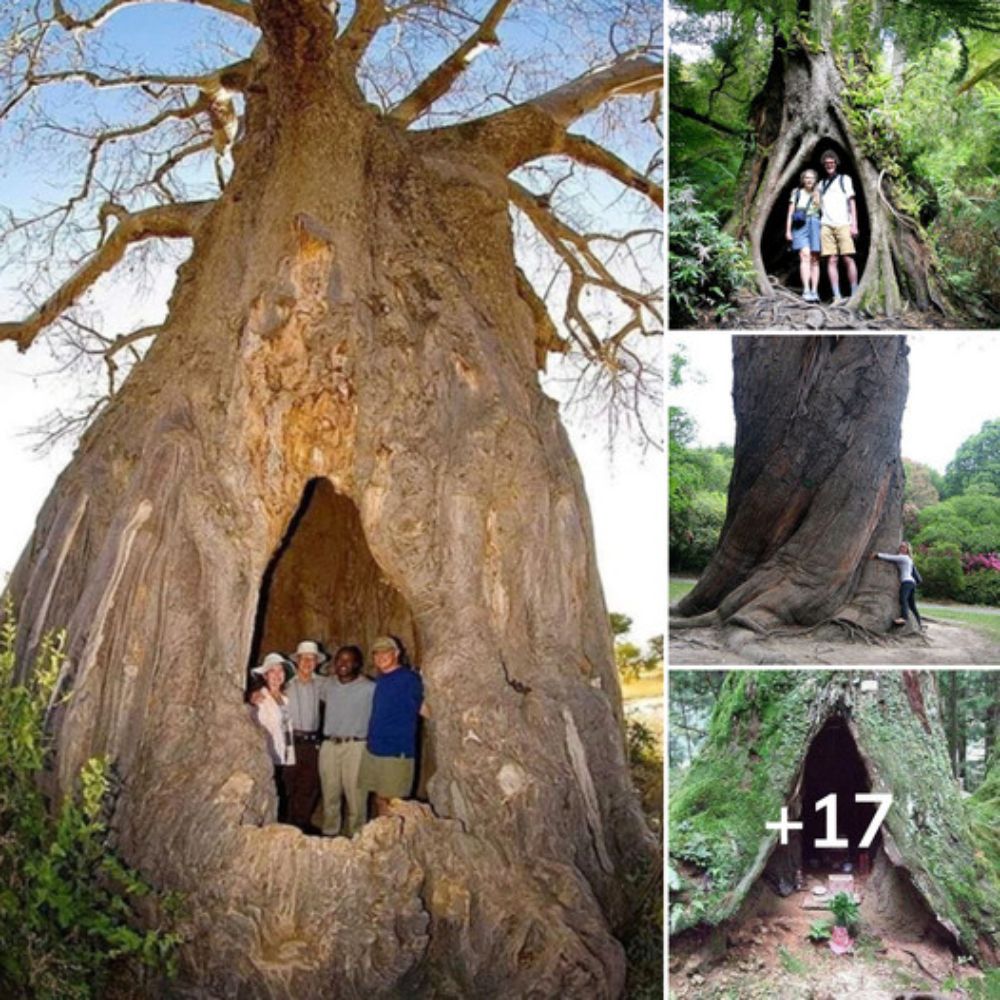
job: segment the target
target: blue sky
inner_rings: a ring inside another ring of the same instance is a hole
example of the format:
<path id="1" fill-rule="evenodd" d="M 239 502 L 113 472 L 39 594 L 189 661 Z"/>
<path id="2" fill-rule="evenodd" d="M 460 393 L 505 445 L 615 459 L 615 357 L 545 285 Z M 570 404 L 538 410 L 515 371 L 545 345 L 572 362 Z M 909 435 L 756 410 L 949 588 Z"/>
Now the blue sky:
<path id="1" fill-rule="evenodd" d="M 634 638 L 641 642 L 662 631 L 666 576 L 665 477 L 660 452 L 645 454 L 624 438 L 608 453 L 604 423 L 573 413 L 567 427 L 581 461 L 594 517 L 597 551 L 609 607 L 635 618 Z M 10 344 L 0 344 L 0 467 L 15 489 L 6 489 L 0 499 L 0 575 L 10 570 L 29 536 L 39 508 L 72 451 L 65 447 L 42 459 L 32 453 L 27 433 L 57 407 L 71 407 L 77 390 L 71 382 L 47 374 L 54 363 L 39 350 L 19 357 Z M 132 65 L 138 59 L 151 71 L 196 72 L 225 61 L 208 57 L 207 41 L 216 27 L 243 32 L 232 20 L 183 3 L 149 3 L 123 9 L 98 30 L 107 52 Z M 547 38 L 537 15 L 524 3 L 500 29 L 501 50 L 479 57 L 468 76 L 491 72 L 491 59 L 501 61 L 515 52 L 558 52 L 516 86 L 520 97 L 576 75 L 585 67 L 573 20 L 547 21 Z M 10 123 L 0 130 L 0 203 L 22 209 L 38 199 L 50 201 L 79 181 L 63 168 L 55 169 L 46 144 L 51 137 L 40 131 L 12 140 Z M 137 300 L 123 283 L 104 278 L 96 302 L 116 333 L 158 319 L 171 283 L 168 276 L 156 276 L 153 293 Z M 58 86 L 46 91 L 46 106 L 81 123 L 92 120 L 76 86 Z M 625 133 L 614 137 L 615 149 L 631 148 L 628 158 L 642 166 L 654 146 L 651 134 L 635 142 Z M 608 182 L 599 179 L 587 194 L 588 202 L 606 207 L 620 192 Z M 122 92 L 113 91 L 101 96 L 101 112 L 113 120 L 127 110 Z M 0 289 L 17 283 L 17 261 L 0 255 Z M 429 66 L 444 56 L 446 48 L 427 45 L 420 53 Z M 628 197 L 617 208 L 617 225 L 632 224 Z M 10 315 L 13 301 L 0 292 L 0 314 Z M 634 102 L 638 118 L 646 111 L 649 101 Z M 84 13 L 97 5 L 76 3 L 71 8 Z M 341 19 L 345 24 L 351 5 L 346 4 Z"/>

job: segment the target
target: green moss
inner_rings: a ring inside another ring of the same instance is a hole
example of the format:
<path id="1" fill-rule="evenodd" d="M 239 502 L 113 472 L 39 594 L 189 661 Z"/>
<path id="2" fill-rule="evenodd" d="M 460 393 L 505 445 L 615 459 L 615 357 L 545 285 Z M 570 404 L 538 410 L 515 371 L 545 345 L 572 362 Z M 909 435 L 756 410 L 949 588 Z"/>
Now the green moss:
<path id="1" fill-rule="evenodd" d="M 733 672 L 726 679 L 710 723 L 708 742 L 671 793 L 671 853 L 684 871 L 697 873 L 671 895 L 671 932 L 701 923 L 716 924 L 737 909 L 760 851 L 775 840 L 764 824 L 777 818 L 788 799 L 813 737 L 833 710 L 844 712 L 857 730 L 859 750 L 867 764 L 874 791 L 891 791 L 895 799 L 885 825 L 917 887 L 938 914 L 957 928 L 964 948 L 975 955 L 980 937 L 995 934 L 989 901 L 996 897 L 996 840 L 979 849 L 950 769 L 937 706 L 938 696 L 930 673 L 911 674 L 924 705 L 923 718 L 911 705 L 903 673 L 880 672 L 878 692 L 861 694 L 856 685 L 860 672 L 767 672 Z M 992 785 L 971 808 L 981 827 L 996 826 L 996 785 Z"/>

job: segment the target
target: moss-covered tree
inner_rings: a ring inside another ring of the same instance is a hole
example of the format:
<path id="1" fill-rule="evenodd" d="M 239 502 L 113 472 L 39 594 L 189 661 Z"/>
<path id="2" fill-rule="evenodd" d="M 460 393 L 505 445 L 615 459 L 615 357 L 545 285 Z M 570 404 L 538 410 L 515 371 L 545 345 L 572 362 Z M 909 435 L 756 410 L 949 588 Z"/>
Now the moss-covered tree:
<path id="1" fill-rule="evenodd" d="M 930 919 L 947 932 L 957 952 L 974 955 L 983 964 L 995 964 L 1000 948 L 995 917 L 998 877 L 994 859 L 985 857 L 975 824 L 996 823 L 995 798 L 984 792 L 975 815 L 968 813 L 951 770 L 936 679 L 931 672 L 779 671 L 729 673 L 712 716 L 707 742 L 672 791 L 670 807 L 670 851 L 675 870 L 683 875 L 671 895 L 670 922 L 672 934 L 700 926 L 716 927 L 736 918 L 752 884 L 762 875 L 776 847 L 778 834 L 765 828 L 787 805 L 790 819 L 807 818 L 805 772 L 810 749 L 818 736 L 833 729 L 838 735 L 838 761 L 856 753 L 861 763 L 858 790 L 892 794 L 894 802 L 883 823 L 878 850 L 910 882 Z"/>
<path id="2" fill-rule="evenodd" d="M 523 5 L 521 25 L 505 35 L 510 3 L 254 0 L 199 0 L 158 10 L 163 18 L 196 8 L 216 19 L 179 70 L 128 64 L 103 34 L 144 6 L 125 0 L 80 4 L 56 1 L 4 8 L 4 125 L 81 144 L 72 193 L 50 213 L 8 218 L 8 239 L 26 236 L 26 261 L 43 257 L 27 315 L 0 323 L 0 338 L 24 350 L 58 327 L 85 353 L 105 359 L 114 390 L 54 489 L 9 585 L 24 628 L 18 655 L 24 670 L 46 628 L 66 627 L 70 646 L 50 724 L 57 744 L 52 793 L 62 793 L 86 757 L 107 753 L 122 777 L 113 824 L 124 855 L 158 884 L 185 892 L 192 926 L 182 956 L 184 983 L 204 995 L 291 997 L 512 996 L 617 997 L 626 975 L 619 934 L 631 909 L 628 878 L 653 859 L 653 845 L 628 779 L 619 689 L 580 472 L 537 371 L 551 352 L 572 352 L 615 391 L 640 392 L 650 356 L 633 342 L 657 331 L 655 292 L 632 249 L 658 231 L 637 201 L 624 227 L 577 230 L 585 205 L 566 213 L 565 192 L 583 198 L 579 169 L 641 203 L 661 201 L 656 160 L 636 166 L 605 143 L 608 105 L 633 108 L 625 136 L 656 116 L 658 7 L 590 2 Z M 276 802 L 262 741 L 241 704 L 246 667 L 257 647 L 297 640 L 303 633 L 365 643 L 385 630 L 402 636 L 423 669 L 430 709 L 421 779 L 429 806 L 406 805 L 350 842 L 313 841 L 273 822 Z M 144 244 L 191 239 L 164 322 L 154 328 L 95 331 L 83 298 L 96 281 Z M 512 206 L 561 266 L 557 319 L 516 262 Z M 121 387 L 119 364 L 133 347 L 152 342 Z M 617 301 L 599 320 L 587 304 L 607 292 Z M 506 55 L 511 36 L 525 42 L 525 61 Z M 206 70 L 205 51 L 231 60 Z M 109 108 L 103 94 L 128 95 Z"/>

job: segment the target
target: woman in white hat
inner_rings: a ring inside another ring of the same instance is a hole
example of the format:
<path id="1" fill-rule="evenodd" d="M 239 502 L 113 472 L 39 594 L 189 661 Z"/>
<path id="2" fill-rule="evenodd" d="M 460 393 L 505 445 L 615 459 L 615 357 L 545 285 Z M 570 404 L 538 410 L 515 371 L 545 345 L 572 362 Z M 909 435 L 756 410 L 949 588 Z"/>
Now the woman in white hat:
<path id="1" fill-rule="evenodd" d="M 291 668 L 291 663 L 278 653 L 268 653 L 260 665 L 251 669 L 251 674 L 262 679 L 265 685 L 253 700 L 250 707 L 256 722 L 262 726 L 267 734 L 268 751 L 275 768 L 275 776 L 279 798 L 279 820 L 284 819 L 285 809 L 282 768 L 296 764 L 293 727 L 288 700 L 283 690 Z"/>

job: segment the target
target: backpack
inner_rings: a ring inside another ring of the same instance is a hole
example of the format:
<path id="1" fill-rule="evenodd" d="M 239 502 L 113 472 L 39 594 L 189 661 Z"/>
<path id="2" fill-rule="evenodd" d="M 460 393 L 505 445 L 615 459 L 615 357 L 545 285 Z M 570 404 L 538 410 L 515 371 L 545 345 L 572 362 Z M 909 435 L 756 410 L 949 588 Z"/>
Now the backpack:
<path id="1" fill-rule="evenodd" d="M 833 182 L 834 178 L 825 178 L 820 183 L 821 194 L 825 194 L 828 189 Z M 846 191 L 844 183 L 844 176 L 838 173 L 836 176 L 840 183 L 840 188 L 842 193 L 846 194 Z"/>

